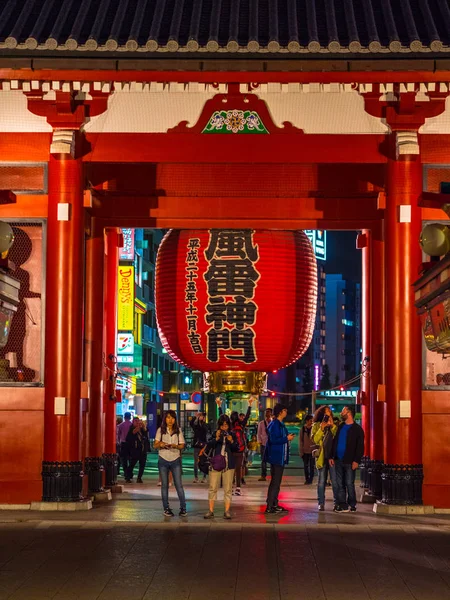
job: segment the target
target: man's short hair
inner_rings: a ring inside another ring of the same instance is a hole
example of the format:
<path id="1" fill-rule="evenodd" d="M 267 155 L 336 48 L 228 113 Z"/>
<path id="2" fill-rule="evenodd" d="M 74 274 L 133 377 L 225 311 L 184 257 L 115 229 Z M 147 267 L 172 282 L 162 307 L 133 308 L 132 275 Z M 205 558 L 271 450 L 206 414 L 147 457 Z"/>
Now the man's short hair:
<path id="1" fill-rule="evenodd" d="M 274 417 L 276 418 L 281 414 L 283 410 L 286 410 L 287 412 L 287 407 L 281 403 L 277 403 L 279 404 L 276 404 L 273 410 Z"/>
<path id="2" fill-rule="evenodd" d="M 124 415 L 124 419 L 127 420 L 131 420 L 131 413 L 129 412 L 125 412 Z"/>
<path id="3" fill-rule="evenodd" d="M 305 422 L 306 422 L 313 419 L 313 415 L 311 414 L 307 414 L 305 417 Z"/>
<path id="4" fill-rule="evenodd" d="M 351 412 L 353 419 L 355 416 L 355 407 L 352 405 L 346 405 L 345 408 L 347 408 L 348 411 Z"/>

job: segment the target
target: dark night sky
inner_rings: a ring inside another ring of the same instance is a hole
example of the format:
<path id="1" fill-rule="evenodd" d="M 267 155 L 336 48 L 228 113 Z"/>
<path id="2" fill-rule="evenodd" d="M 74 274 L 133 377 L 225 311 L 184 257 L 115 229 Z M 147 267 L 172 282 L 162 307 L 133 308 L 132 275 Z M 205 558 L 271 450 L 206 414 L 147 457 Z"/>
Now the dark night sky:
<path id="1" fill-rule="evenodd" d="M 325 265 L 325 272 L 328 274 L 342 274 L 344 279 L 350 279 L 356 281 L 361 281 L 361 251 L 356 249 L 356 243 L 357 231 L 327 231 L 327 259 Z"/>

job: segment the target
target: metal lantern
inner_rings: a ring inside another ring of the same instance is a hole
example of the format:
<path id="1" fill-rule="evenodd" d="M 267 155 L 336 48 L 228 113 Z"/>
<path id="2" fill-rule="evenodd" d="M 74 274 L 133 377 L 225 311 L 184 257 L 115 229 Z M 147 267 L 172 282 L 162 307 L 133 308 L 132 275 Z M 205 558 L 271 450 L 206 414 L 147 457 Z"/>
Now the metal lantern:
<path id="1" fill-rule="evenodd" d="M 172 230 L 167 233 L 159 248 L 156 267 L 156 313 L 161 340 L 166 350 L 175 360 L 193 369 L 209 373 L 210 391 L 218 392 L 232 390 L 260 392 L 266 372 L 287 366 L 297 360 L 309 347 L 314 329 L 317 299 L 317 266 L 312 247 L 306 235 L 301 231 L 269 231 L 212 229 L 208 230 Z"/>

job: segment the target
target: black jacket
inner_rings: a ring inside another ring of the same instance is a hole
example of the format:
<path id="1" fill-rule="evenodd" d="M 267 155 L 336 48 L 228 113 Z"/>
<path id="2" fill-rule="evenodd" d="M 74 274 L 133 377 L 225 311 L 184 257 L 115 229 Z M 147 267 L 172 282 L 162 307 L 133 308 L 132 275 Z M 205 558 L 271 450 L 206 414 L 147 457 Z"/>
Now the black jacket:
<path id="1" fill-rule="evenodd" d="M 364 453 L 364 432 L 361 426 L 354 422 L 347 433 L 346 448 L 344 456 L 342 460 L 343 464 L 350 464 L 354 462 L 360 463 Z M 334 438 L 333 443 L 331 458 L 336 459 L 337 449 L 339 436 L 345 423 L 341 423 Z"/>
<path id="2" fill-rule="evenodd" d="M 208 432 L 208 427 L 205 421 L 200 421 L 197 417 L 193 417 L 190 422 L 190 425 L 193 431 L 194 436 L 193 441 L 193 447 L 197 448 L 201 448 L 206 445 Z"/>

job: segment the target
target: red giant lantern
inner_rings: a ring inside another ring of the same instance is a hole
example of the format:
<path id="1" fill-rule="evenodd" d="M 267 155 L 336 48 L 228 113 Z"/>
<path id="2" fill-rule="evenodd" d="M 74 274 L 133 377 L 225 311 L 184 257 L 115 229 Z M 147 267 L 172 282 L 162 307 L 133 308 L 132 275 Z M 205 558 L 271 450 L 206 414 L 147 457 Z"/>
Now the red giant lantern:
<path id="1" fill-rule="evenodd" d="M 160 337 L 167 352 L 176 360 L 192 369 L 210 373 L 210 390 L 216 392 L 232 390 L 259 392 L 266 371 L 285 367 L 294 362 L 307 350 L 313 334 L 317 299 L 317 266 L 312 247 L 306 235 L 301 231 L 281 231 L 225 230 L 214 229 L 210 230 L 170 230 L 159 247 L 156 268 L 156 312 Z"/>

